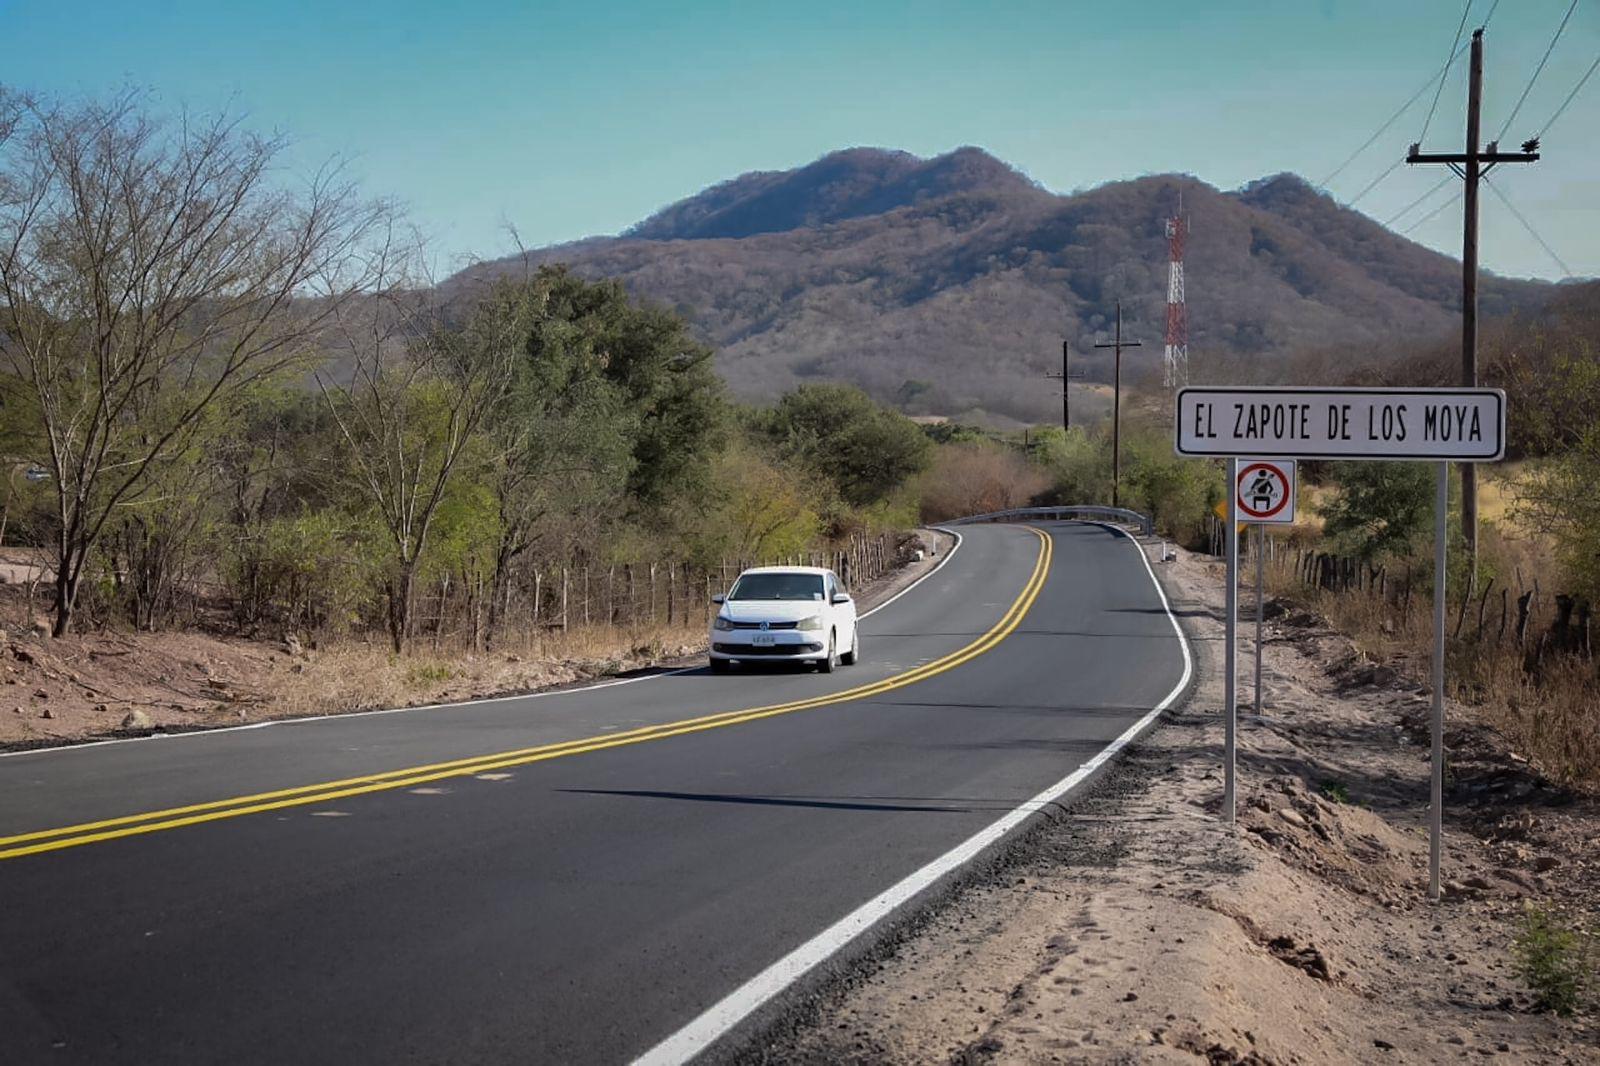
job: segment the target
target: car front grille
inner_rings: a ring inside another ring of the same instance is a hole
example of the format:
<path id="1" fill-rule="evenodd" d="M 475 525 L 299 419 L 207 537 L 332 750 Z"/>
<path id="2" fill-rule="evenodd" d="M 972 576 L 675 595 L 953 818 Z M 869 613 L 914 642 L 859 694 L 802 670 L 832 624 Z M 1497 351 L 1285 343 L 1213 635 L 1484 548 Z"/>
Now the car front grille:
<path id="1" fill-rule="evenodd" d="M 786 644 L 766 646 L 754 646 L 738 644 L 730 644 L 718 642 L 713 644 L 713 651 L 742 658 L 749 657 L 790 656 L 815 653 L 822 650 L 821 643 Z"/>
<path id="2" fill-rule="evenodd" d="M 731 627 L 736 630 L 762 630 L 762 622 L 736 621 L 731 621 Z M 791 621 L 787 622 L 767 622 L 767 628 L 774 631 L 783 630 L 793 630 L 797 628 L 798 622 Z"/>

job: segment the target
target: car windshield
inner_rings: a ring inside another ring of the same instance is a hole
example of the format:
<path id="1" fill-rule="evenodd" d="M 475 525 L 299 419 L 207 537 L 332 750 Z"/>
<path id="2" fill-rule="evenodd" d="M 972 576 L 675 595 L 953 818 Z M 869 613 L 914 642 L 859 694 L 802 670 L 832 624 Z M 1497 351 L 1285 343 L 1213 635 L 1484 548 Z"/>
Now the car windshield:
<path id="1" fill-rule="evenodd" d="M 736 583 L 729 596 L 729 600 L 740 601 L 762 600 L 771 601 L 797 600 L 802 601 L 819 601 L 823 600 L 824 586 L 822 576 L 817 574 L 795 573 L 752 573 L 743 575 Z"/>

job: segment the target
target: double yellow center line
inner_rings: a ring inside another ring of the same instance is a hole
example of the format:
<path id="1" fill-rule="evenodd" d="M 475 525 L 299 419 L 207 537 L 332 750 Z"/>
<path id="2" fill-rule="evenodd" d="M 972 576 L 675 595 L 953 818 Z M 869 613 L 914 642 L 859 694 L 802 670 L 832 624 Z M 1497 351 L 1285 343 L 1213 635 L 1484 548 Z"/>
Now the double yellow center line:
<path id="1" fill-rule="evenodd" d="M 864 699 L 910 685 L 954 668 L 992 649 L 1019 625 L 1044 586 L 1053 553 L 1050 537 L 1029 527 L 1039 539 L 1039 554 L 1027 584 L 997 624 L 972 643 L 938 659 L 880 681 L 813 698 L 686 719 L 632 730 L 402 769 L 9 836 L 0 838 L 0 860 L 75 847 L 109 840 L 389 790 L 407 788 L 456 777 L 465 777 L 569 756 L 730 726 L 828 705 Z"/>

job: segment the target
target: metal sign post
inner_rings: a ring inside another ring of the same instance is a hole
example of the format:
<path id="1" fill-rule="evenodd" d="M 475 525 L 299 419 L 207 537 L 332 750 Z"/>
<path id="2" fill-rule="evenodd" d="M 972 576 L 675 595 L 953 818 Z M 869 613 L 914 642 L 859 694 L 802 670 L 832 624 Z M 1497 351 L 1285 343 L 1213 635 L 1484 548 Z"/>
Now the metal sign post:
<path id="1" fill-rule="evenodd" d="M 1264 704 L 1262 692 L 1263 652 L 1265 526 L 1269 524 L 1294 524 L 1297 495 L 1297 464 L 1295 460 L 1275 458 L 1242 459 L 1234 479 L 1234 491 L 1239 500 L 1239 509 L 1242 517 L 1255 523 L 1255 583 L 1254 706 L 1256 719 L 1260 719 Z"/>
<path id="2" fill-rule="evenodd" d="M 1254 686 L 1255 716 L 1259 721 L 1263 712 L 1262 677 L 1264 604 L 1264 581 L 1265 525 L 1257 523 L 1256 528 L 1255 560 L 1256 566 L 1255 583 L 1256 605 L 1255 655 Z"/>
<path id="3" fill-rule="evenodd" d="M 1228 460 L 1229 501 L 1226 533 L 1225 652 L 1226 667 L 1224 672 L 1225 726 L 1224 791 L 1223 807 L 1224 820 L 1231 824 L 1235 821 L 1236 782 L 1237 684 L 1236 639 L 1238 562 L 1238 500 L 1237 487 L 1239 459 L 1231 456 Z"/>
<path id="4" fill-rule="evenodd" d="M 1440 462 L 1437 466 L 1436 487 L 1434 629 L 1432 672 L 1431 774 L 1430 845 L 1430 899 L 1437 902 L 1440 897 L 1440 870 L 1442 850 L 1442 819 L 1444 758 L 1443 743 L 1444 717 L 1446 598 L 1447 584 L 1447 557 L 1449 462 Z"/>
<path id="5" fill-rule="evenodd" d="M 1234 821 L 1235 805 L 1237 543 L 1240 512 L 1240 457 L 1262 452 L 1306 458 L 1437 461 L 1432 728 L 1432 764 L 1430 804 L 1430 899 L 1439 899 L 1442 844 L 1444 694 L 1449 462 L 1493 462 L 1504 457 L 1506 411 L 1504 392 L 1494 389 L 1445 389 L 1186 387 L 1177 391 L 1175 449 L 1178 455 L 1227 458 L 1229 475 L 1225 695 L 1226 735 L 1224 808 L 1226 821 Z M 1260 552 L 1258 547 L 1257 702 L 1260 710 Z M 1269 497 L 1257 510 L 1274 511 Z M 1256 501 L 1253 496 L 1244 510 L 1247 518 Z M 1254 464 L 1270 466 L 1273 460 L 1258 460 Z"/>

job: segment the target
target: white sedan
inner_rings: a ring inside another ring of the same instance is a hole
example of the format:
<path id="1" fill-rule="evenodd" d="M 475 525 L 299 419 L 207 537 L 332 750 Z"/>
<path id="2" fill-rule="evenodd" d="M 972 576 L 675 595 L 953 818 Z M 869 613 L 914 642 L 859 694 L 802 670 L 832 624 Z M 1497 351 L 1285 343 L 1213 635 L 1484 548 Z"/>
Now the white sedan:
<path id="1" fill-rule="evenodd" d="M 860 652 L 855 603 L 833 571 L 812 567 L 762 567 L 743 571 L 727 595 L 712 598 L 720 606 L 710 632 L 710 665 L 713 673 L 724 673 L 732 662 L 785 660 L 815 663 L 821 672 L 831 672 L 839 664 L 854 664 Z"/>

